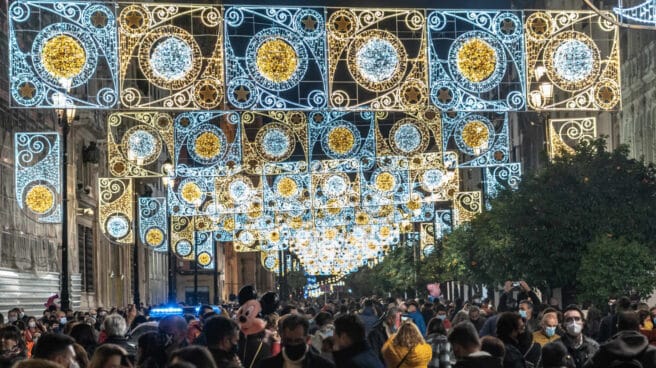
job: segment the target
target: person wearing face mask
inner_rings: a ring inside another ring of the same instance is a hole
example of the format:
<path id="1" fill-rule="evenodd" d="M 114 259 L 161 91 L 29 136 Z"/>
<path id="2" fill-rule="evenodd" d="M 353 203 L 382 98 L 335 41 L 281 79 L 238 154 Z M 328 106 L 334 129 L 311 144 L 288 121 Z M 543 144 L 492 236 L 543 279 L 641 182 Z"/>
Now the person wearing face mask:
<path id="1" fill-rule="evenodd" d="M 10 326 L 6 326 L 0 329 L 0 340 L 1 344 L 0 359 L 0 368 L 10 368 L 17 362 L 27 358 L 26 346 L 21 331 L 15 326 Z"/>
<path id="2" fill-rule="evenodd" d="M 400 317 L 400 311 L 395 307 L 390 307 L 374 326 L 367 337 L 367 341 L 373 350 L 378 353 L 378 356 L 381 362 L 384 362 L 382 355 L 381 350 L 386 341 L 397 331 L 397 321 Z"/>
<path id="3" fill-rule="evenodd" d="M 13 324 L 18 321 L 18 313 L 16 309 L 15 308 L 9 311 L 8 310 L 7 319 L 7 324 Z"/>
<path id="4" fill-rule="evenodd" d="M 533 333 L 533 341 L 543 346 L 548 343 L 553 342 L 561 338 L 556 332 L 558 324 L 557 313 L 545 313 L 542 318 L 539 330 Z"/>
<path id="5" fill-rule="evenodd" d="M 569 305 L 564 309 L 563 320 L 565 333 L 561 338 L 562 343 L 565 345 L 573 359 L 577 368 L 582 368 L 585 362 L 595 354 L 599 350 L 599 346 L 595 340 L 583 335 L 584 320 L 582 311 L 577 305 Z"/>
<path id="6" fill-rule="evenodd" d="M 243 368 L 242 364 L 238 357 L 239 327 L 235 321 L 222 316 L 213 316 L 205 321 L 203 328 L 206 340 L 207 346 L 217 366 L 223 368 Z"/>
<path id="7" fill-rule="evenodd" d="M 279 329 L 282 347 L 281 353 L 265 359 L 260 362 L 260 368 L 333 368 L 335 365 L 318 354 L 314 349 L 309 346 L 310 337 L 309 334 L 309 322 L 304 316 L 290 314 L 281 318 L 279 325 Z"/>
<path id="8" fill-rule="evenodd" d="M 42 325 L 36 321 L 35 317 L 30 317 L 27 323 L 27 327 L 24 332 L 24 338 L 26 343 L 28 355 L 29 358 L 31 355 L 31 351 L 34 345 L 38 339 L 42 334 L 46 332 Z"/>
<path id="9" fill-rule="evenodd" d="M 540 328 L 540 321 L 535 317 L 533 313 L 534 309 L 534 304 L 529 300 L 522 300 L 519 305 L 519 309 L 518 312 L 523 319 L 526 325 L 527 330 L 532 333 Z"/>

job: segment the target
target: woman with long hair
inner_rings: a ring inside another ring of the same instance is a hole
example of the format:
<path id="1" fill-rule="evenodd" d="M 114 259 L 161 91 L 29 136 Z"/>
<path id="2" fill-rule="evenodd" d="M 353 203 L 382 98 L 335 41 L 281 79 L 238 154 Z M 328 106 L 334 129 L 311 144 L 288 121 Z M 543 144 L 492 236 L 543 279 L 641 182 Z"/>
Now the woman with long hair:
<path id="1" fill-rule="evenodd" d="M 117 345 L 111 344 L 105 344 L 100 346 L 96 349 L 90 362 L 88 368 L 132 368 L 128 354 L 125 349 Z"/>
<path id="2" fill-rule="evenodd" d="M 86 323 L 80 323 L 71 328 L 70 336 L 75 339 L 77 344 L 81 345 L 87 352 L 88 356 L 93 356 L 95 350 L 97 346 L 97 336 L 95 331 L 93 327 Z"/>
<path id="3" fill-rule="evenodd" d="M 388 368 L 424 368 L 428 366 L 432 356 L 432 347 L 426 343 L 416 325 L 410 321 L 405 321 L 399 328 L 398 332 L 390 337 L 383 346 L 382 353 L 385 363 Z"/>
<path id="4" fill-rule="evenodd" d="M 26 328 L 24 332 L 24 339 L 26 343 L 27 349 L 28 359 L 31 355 L 32 348 L 38 339 L 42 334 L 46 333 L 46 328 L 33 316 L 28 318 Z"/>
<path id="5" fill-rule="evenodd" d="M 441 319 L 434 317 L 429 322 L 427 328 L 427 333 L 426 342 L 432 347 L 432 358 L 428 368 L 450 368 L 455 360 L 450 343 L 448 342 L 446 330 Z"/>

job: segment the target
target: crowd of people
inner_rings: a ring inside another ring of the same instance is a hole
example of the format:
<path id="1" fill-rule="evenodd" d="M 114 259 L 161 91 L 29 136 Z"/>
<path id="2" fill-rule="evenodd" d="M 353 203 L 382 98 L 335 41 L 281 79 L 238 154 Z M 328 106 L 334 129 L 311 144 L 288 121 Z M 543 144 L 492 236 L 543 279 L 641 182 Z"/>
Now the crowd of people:
<path id="1" fill-rule="evenodd" d="M 204 304 L 195 315 L 174 314 L 154 317 L 148 308 L 98 309 L 85 312 L 62 311 L 55 305 L 49 306 L 41 316 L 27 316 L 20 307 L 12 309 L 4 316 L 0 314 L 1 368 L 133 368 L 301 368 L 380 368 L 476 368 L 601 368 L 656 367 L 656 308 L 623 297 L 609 304 L 609 312 L 604 315 L 593 307 L 585 311 L 575 304 L 560 308 L 557 299 L 544 304 L 524 281 L 517 284 L 507 282 L 496 307 L 489 300 L 476 298 L 466 302 L 458 301 L 383 298 L 373 297 L 355 300 L 307 300 L 261 309 L 253 301 L 232 307 L 226 305 L 219 309 Z"/>

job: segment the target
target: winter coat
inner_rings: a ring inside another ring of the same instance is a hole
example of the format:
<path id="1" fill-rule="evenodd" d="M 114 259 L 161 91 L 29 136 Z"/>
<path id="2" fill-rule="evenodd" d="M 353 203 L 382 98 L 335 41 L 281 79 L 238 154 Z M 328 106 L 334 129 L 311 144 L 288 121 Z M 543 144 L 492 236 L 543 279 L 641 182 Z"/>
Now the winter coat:
<path id="1" fill-rule="evenodd" d="M 244 368 L 238 358 L 235 354 L 218 349 L 210 348 L 210 352 L 217 366 L 223 368 Z"/>
<path id="2" fill-rule="evenodd" d="M 505 355 L 503 361 L 503 368 L 526 368 L 526 362 L 523 354 L 520 350 L 516 344 L 507 342 L 504 341 Z"/>
<path id="3" fill-rule="evenodd" d="M 265 330 L 258 333 L 250 335 L 244 335 L 241 331 L 240 333 L 238 357 L 242 363 L 246 368 L 253 367 L 257 367 L 259 362 L 263 359 L 271 356 L 271 338 L 267 335 L 267 331 Z"/>
<path id="4" fill-rule="evenodd" d="M 503 367 L 501 358 L 491 356 L 489 353 L 485 352 L 479 351 L 468 356 L 464 358 L 458 359 L 454 367 L 457 368 L 501 368 Z"/>
<path id="5" fill-rule="evenodd" d="M 333 352 L 333 356 L 336 367 L 345 368 L 384 368 L 384 366 L 378 357 L 376 352 L 374 352 L 365 342 L 361 342 L 353 345 L 353 346 Z"/>
<path id="6" fill-rule="evenodd" d="M 547 337 L 543 330 L 541 330 L 533 332 L 533 341 L 543 347 L 543 346 L 547 344 L 558 340 L 561 338 L 558 334 L 554 334 L 553 336 L 549 337 Z"/>
<path id="7" fill-rule="evenodd" d="M 570 355 L 573 358 L 577 368 L 582 368 L 585 363 L 599 350 L 599 345 L 597 342 L 586 336 L 583 336 L 583 341 L 581 345 L 575 348 L 576 343 L 574 339 L 567 334 L 566 334 L 561 337 L 560 341 L 565 345 Z"/>
<path id="8" fill-rule="evenodd" d="M 390 338 L 391 334 L 388 334 L 388 330 L 384 322 L 384 319 L 380 319 L 374 327 L 367 337 L 368 344 L 377 354 L 381 362 L 384 362 L 382 354 L 382 348 L 386 341 Z"/>
<path id="9" fill-rule="evenodd" d="M 362 312 L 358 315 L 364 324 L 365 326 L 365 336 L 369 334 L 369 333 L 377 323 L 378 319 L 373 308 L 371 307 L 365 307 Z"/>
<path id="10" fill-rule="evenodd" d="M 393 335 L 384 345 L 382 349 L 382 354 L 387 368 L 424 368 L 428 366 L 432 356 L 432 349 L 430 345 L 425 343 L 417 345 L 411 349 L 399 346 L 393 343 L 394 337 Z"/>
<path id="11" fill-rule="evenodd" d="M 416 311 L 411 313 L 407 313 L 407 316 L 411 318 L 416 326 L 417 326 L 423 336 L 425 336 L 426 332 L 426 325 L 423 316 L 420 312 Z"/>
<path id="12" fill-rule="evenodd" d="M 303 361 L 303 368 L 335 368 L 334 364 L 322 357 L 312 349 L 308 349 L 308 350 Z M 283 368 L 284 364 L 284 360 L 282 351 L 280 353 L 272 357 L 267 358 L 261 361 L 258 367 L 261 368 Z"/>
<path id="13" fill-rule="evenodd" d="M 450 368 L 452 365 L 452 349 L 450 344 L 448 341 L 446 336 L 439 334 L 438 333 L 427 335 L 426 342 L 431 345 L 432 351 L 432 356 L 431 361 L 428 366 L 430 368 Z"/>
<path id="14" fill-rule="evenodd" d="M 620 331 L 610 340 L 601 346 L 597 353 L 583 366 L 586 368 L 604 368 L 617 366 L 618 363 L 635 361 L 640 363 L 643 368 L 656 368 L 656 348 L 650 345 L 646 337 L 637 331 Z"/>

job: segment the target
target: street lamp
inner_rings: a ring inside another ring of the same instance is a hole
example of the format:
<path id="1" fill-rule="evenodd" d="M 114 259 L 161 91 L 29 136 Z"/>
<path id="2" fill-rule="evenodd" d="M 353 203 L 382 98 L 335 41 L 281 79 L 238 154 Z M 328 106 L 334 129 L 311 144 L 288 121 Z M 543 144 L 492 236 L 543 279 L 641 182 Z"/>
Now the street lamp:
<path id="1" fill-rule="evenodd" d="M 53 102 L 58 118 L 58 123 L 61 129 L 62 155 L 62 192 L 63 190 L 62 205 L 63 209 L 61 235 L 62 257 L 61 282 L 61 291 L 60 295 L 61 303 L 61 309 L 65 311 L 70 310 L 69 270 L 68 224 L 68 187 L 67 183 L 68 175 L 68 157 L 67 140 L 70 127 L 76 116 L 76 109 L 74 104 L 71 99 L 61 92 L 57 92 L 52 95 Z M 63 89 L 68 93 L 71 87 L 71 79 L 61 79 L 60 83 Z"/>
<path id="2" fill-rule="evenodd" d="M 177 304 L 176 277 L 177 259 L 176 259 L 172 248 L 171 229 L 171 217 L 167 215 L 167 225 L 168 235 L 167 239 L 168 243 L 168 247 L 167 251 L 168 255 L 168 302 L 171 304 Z M 173 185 L 174 167 L 170 160 L 166 160 L 162 166 L 162 172 L 166 175 L 162 177 L 162 182 L 166 191 L 168 192 L 168 186 Z"/>

